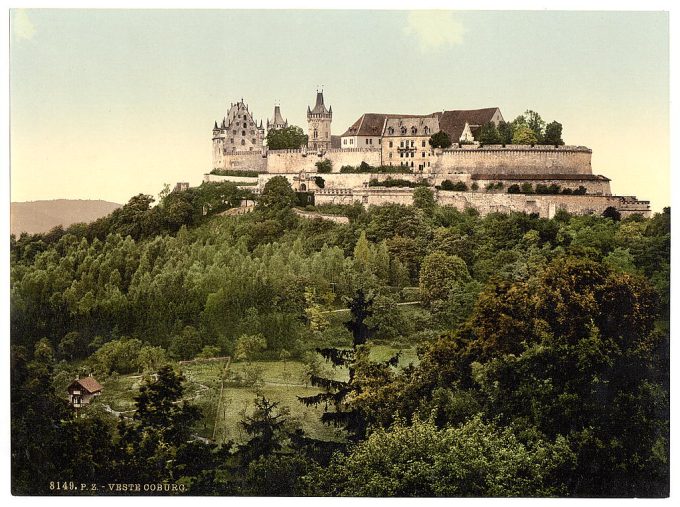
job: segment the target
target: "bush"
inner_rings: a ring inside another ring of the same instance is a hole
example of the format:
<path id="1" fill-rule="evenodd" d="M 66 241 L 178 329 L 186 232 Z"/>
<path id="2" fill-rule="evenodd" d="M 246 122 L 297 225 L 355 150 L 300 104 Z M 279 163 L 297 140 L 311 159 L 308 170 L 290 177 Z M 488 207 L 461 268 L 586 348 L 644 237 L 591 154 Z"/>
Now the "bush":
<path id="1" fill-rule="evenodd" d="M 507 193 L 512 194 L 518 194 L 521 192 L 518 184 L 513 184 L 508 187 Z"/>
<path id="2" fill-rule="evenodd" d="M 531 183 L 526 182 L 521 185 L 521 193 L 530 194 L 534 193 L 533 186 Z"/>
<path id="3" fill-rule="evenodd" d="M 475 182 L 473 182 L 471 186 L 471 188 L 474 192 L 475 191 L 479 189 L 479 185 Z"/>
<path id="4" fill-rule="evenodd" d="M 467 191 L 468 189 L 467 185 L 464 183 L 460 181 L 459 181 L 454 184 L 453 185 L 453 189 L 451 190 L 458 191 Z"/>
<path id="5" fill-rule="evenodd" d="M 235 169 L 213 169 L 209 174 L 224 176 L 244 177 L 248 177 L 257 178 L 258 174 L 266 173 L 266 171 L 237 170 Z"/>
<path id="6" fill-rule="evenodd" d="M 325 159 L 322 161 L 316 162 L 315 166 L 316 166 L 318 174 L 319 173 L 323 173 L 323 174 L 332 172 L 332 163 L 329 159 Z"/>
<path id="7" fill-rule="evenodd" d="M 314 179 L 316 185 L 320 188 L 324 188 L 325 186 L 325 181 L 322 177 L 318 176 L 317 175 Z"/>

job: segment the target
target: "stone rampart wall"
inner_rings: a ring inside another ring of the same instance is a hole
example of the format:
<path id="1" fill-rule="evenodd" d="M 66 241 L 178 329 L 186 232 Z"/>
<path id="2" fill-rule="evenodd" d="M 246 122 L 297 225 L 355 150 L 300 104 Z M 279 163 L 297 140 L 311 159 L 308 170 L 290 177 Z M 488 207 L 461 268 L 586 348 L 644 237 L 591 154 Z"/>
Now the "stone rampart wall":
<path id="1" fill-rule="evenodd" d="M 577 196 L 561 195 L 538 195 L 443 191 L 436 191 L 436 199 L 440 205 L 456 207 L 461 210 L 471 207 L 476 209 L 483 215 L 494 212 L 517 212 L 536 213 L 543 218 L 552 218 L 560 208 L 574 214 L 601 214 L 608 206 L 616 207 L 623 217 L 637 212 L 649 217 L 651 213 L 648 201 L 638 201 L 633 198 L 618 196 L 581 195 Z M 315 192 L 315 204 L 350 204 L 360 202 L 366 206 L 393 203 L 412 205 L 413 188 L 360 188 L 358 189 L 328 189 Z"/>
<path id="2" fill-rule="evenodd" d="M 582 147 L 536 147 L 513 145 L 509 145 L 504 148 L 500 146 L 489 146 L 481 148 L 473 147 L 466 147 L 459 149 L 451 149 L 435 152 L 434 172 L 460 172 L 480 174 L 495 174 L 499 173 L 514 174 L 530 174 L 551 172 L 567 174 L 592 174 L 591 161 L 592 150 Z"/>

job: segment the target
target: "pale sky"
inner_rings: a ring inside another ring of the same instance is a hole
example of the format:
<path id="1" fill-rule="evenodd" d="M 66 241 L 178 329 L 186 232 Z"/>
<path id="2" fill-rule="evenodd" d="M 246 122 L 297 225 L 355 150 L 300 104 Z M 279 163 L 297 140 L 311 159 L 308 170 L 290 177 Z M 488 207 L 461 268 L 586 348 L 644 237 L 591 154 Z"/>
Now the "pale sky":
<path id="1" fill-rule="evenodd" d="M 18 201 L 61 198 L 102 199 L 123 203 L 139 192 L 157 195 L 164 183 L 187 181 L 196 186 L 211 167 L 211 131 L 214 121 L 222 118 L 230 102 L 243 98 L 259 121 L 272 117 L 274 103 L 280 103 L 283 116 L 306 130 L 306 105 L 313 105 L 317 86 L 323 85 L 327 105 L 333 106 L 332 134 L 339 135 L 364 112 L 416 113 L 498 106 L 508 122 L 528 108 L 539 112 L 545 121 L 561 121 L 565 143 L 593 148 L 593 172 L 611 177 L 613 193 L 651 200 L 655 212 L 670 204 L 668 14 L 663 12 L 455 11 L 266 11 L 14 10 L 11 15 L 10 68 L 11 200 Z"/>

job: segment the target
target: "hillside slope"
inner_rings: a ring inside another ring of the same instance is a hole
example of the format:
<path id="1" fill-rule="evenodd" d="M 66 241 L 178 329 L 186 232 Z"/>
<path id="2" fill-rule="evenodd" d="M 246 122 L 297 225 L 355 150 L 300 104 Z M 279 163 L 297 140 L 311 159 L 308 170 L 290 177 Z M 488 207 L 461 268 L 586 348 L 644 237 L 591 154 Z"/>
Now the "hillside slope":
<path id="1" fill-rule="evenodd" d="M 102 200 L 80 200 L 58 199 L 52 200 L 21 202 L 12 202 L 10 210 L 11 220 L 11 233 L 18 236 L 24 231 L 32 234 L 46 232 L 58 225 L 66 227 L 74 223 L 83 222 L 90 222 L 107 215 L 122 205 Z"/>

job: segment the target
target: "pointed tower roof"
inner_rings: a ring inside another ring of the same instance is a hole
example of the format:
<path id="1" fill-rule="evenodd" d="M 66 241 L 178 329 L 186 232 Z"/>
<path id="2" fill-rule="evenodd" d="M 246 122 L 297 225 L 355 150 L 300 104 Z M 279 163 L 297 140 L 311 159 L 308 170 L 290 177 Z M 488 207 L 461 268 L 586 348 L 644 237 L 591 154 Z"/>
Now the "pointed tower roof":
<path id="1" fill-rule="evenodd" d="M 280 106 L 276 105 L 274 109 L 274 116 L 272 122 L 274 124 L 281 124 L 285 123 L 284 119 L 282 117 L 280 110 Z"/>
<path id="2" fill-rule="evenodd" d="M 324 104 L 323 91 L 317 91 L 315 107 L 311 111 L 312 114 L 325 114 L 329 113 Z M 309 106 L 308 109 L 309 112 Z"/>

